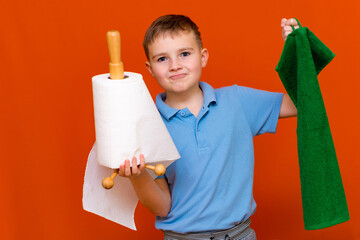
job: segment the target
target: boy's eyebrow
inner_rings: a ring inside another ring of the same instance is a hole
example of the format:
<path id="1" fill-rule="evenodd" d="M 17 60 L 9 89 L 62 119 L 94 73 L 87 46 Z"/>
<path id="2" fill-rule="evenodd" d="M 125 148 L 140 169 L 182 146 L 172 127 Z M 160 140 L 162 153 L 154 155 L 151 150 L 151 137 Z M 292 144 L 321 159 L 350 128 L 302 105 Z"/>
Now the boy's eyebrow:
<path id="1" fill-rule="evenodd" d="M 187 47 L 185 48 L 181 48 L 176 51 L 181 52 L 186 51 L 193 50 L 195 49 L 191 47 Z M 165 51 L 164 53 L 159 53 L 153 56 L 152 59 L 154 59 L 160 56 L 165 55 L 166 55 Z"/>
<path id="2" fill-rule="evenodd" d="M 185 48 L 182 48 L 177 51 L 182 52 L 188 50 L 192 50 L 195 48 L 189 47 Z"/>

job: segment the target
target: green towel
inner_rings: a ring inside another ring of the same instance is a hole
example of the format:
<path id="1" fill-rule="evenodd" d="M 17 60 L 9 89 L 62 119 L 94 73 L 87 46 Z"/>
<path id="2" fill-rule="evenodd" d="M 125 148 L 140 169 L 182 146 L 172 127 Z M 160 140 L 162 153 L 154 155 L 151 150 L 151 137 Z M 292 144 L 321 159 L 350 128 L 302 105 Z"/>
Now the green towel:
<path id="1" fill-rule="evenodd" d="M 306 230 L 311 230 L 329 227 L 349 220 L 349 214 L 339 168 L 325 108 L 317 78 L 317 74 L 336 56 L 306 27 L 301 27 L 299 22 L 300 27 L 287 36 L 281 57 L 276 69 L 285 88 L 297 109 L 297 131 L 298 151 L 304 224 Z"/>

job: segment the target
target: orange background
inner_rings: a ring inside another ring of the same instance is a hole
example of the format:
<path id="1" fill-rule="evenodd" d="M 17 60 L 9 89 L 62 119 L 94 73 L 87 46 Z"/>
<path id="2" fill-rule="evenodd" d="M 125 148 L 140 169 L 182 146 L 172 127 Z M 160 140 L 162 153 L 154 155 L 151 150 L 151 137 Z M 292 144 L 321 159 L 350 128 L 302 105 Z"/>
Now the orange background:
<path id="1" fill-rule="evenodd" d="M 260 240 L 284 239 L 360 239 L 360 203 L 359 107 L 359 28 L 359 0 L 328 1 L 322 0 L 287 1 L 283 0 L 265 1 L 207 1 L 203 0 L 157 1 L 64 0 L 60 1 L 3 1 L 1 3 L 0 58 L 1 63 L 0 100 L 0 239 L 162 239 L 162 233 L 154 228 L 154 217 L 141 205 L 137 208 L 135 218 L 138 231 L 134 231 L 82 210 L 82 186 L 87 157 L 95 138 L 92 97 L 91 77 L 108 71 L 108 56 L 105 35 L 108 30 L 117 29 L 122 33 L 122 56 L 126 71 L 142 73 L 153 98 L 161 90 L 145 69 L 142 41 L 146 29 L 155 18 L 164 14 L 175 13 L 189 15 L 198 25 L 202 33 L 204 45 L 209 50 L 210 58 L 202 79 L 215 87 L 237 84 L 273 91 L 285 91 L 274 69 L 280 57 L 283 45 L 280 26 L 281 18 L 297 17 L 303 26 L 307 26 L 337 55 L 332 63 L 318 75 L 331 127 L 351 216 L 351 221 L 323 230 L 305 231 L 303 225 L 299 175 L 296 141 L 296 119 L 280 120 L 276 135 L 265 135 L 255 138 L 255 149 L 256 161 L 254 195 L 259 205 L 252 224 Z"/>

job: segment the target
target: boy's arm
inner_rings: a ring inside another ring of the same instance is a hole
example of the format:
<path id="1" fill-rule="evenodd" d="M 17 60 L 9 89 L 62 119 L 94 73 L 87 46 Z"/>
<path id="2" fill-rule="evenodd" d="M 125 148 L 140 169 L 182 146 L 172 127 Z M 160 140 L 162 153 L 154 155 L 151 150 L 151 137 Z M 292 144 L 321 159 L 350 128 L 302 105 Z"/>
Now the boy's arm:
<path id="1" fill-rule="evenodd" d="M 280 111 L 279 118 L 285 118 L 297 116 L 297 110 L 294 104 L 290 98 L 288 94 L 284 94 L 281 105 Z"/>
<path id="2" fill-rule="evenodd" d="M 297 110 L 295 106 L 291 100 L 288 94 L 284 94 L 282 101 L 279 117 L 280 118 L 284 118 L 297 116 Z M 284 40 L 285 41 L 288 35 L 293 31 L 291 26 L 294 26 L 295 29 L 299 28 L 299 26 L 296 20 L 292 18 L 293 19 L 288 19 L 284 18 L 281 20 L 282 36 Z"/>
<path id="3" fill-rule="evenodd" d="M 130 181 L 133 186 L 136 193 L 141 203 L 151 211 L 154 215 L 162 217 L 166 217 L 170 211 L 171 205 L 171 198 L 169 188 L 167 183 L 165 179 L 156 179 L 155 181 L 145 169 L 145 161 L 143 156 L 141 153 L 140 158 L 140 164 L 141 165 L 137 166 L 137 161 L 135 157 L 132 160 L 132 167 L 130 167 L 130 161 L 125 159 L 125 164 L 120 166 L 119 173 L 120 176 L 129 178 Z"/>

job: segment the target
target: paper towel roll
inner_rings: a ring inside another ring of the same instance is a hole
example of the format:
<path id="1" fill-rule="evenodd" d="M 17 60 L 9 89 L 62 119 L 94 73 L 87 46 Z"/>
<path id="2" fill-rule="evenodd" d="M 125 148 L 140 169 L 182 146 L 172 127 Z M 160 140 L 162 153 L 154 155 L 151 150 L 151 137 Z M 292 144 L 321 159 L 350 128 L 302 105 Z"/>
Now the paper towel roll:
<path id="1" fill-rule="evenodd" d="M 125 79 L 119 80 L 111 80 L 109 74 L 96 75 L 92 78 L 95 122 L 97 153 L 97 159 L 98 163 L 104 166 L 115 169 L 119 167 L 125 159 L 131 159 L 135 155 L 139 161 L 139 154 L 143 152 L 146 163 L 174 160 L 181 158 L 174 144 L 143 80 L 142 75 L 130 72 L 124 72 Z"/>

